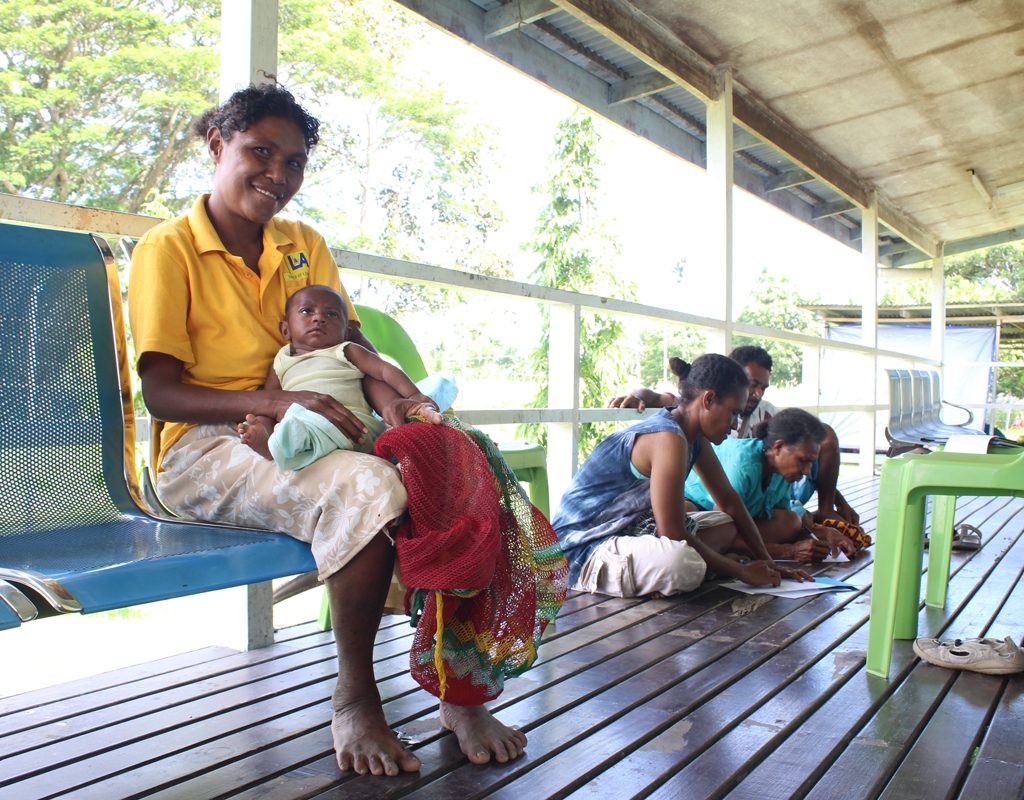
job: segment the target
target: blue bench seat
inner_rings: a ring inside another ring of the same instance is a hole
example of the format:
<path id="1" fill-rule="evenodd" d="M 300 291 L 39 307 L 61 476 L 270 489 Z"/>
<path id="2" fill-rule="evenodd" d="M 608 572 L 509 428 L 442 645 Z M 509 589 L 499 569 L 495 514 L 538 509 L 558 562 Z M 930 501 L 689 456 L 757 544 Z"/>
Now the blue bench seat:
<path id="1" fill-rule="evenodd" d="M 114 264 L 103 256 L 105 243 L 86 234 L 0 223 L 0 482 L 0 588 L 12 587 L 6 596 L 0 590 L 0 628 L 13 627 L 33 617 L 28 602 L 48 612 L 96 612 L 298 574 L 316 568 L 309 546 L 283 534 L 159 518 L 137 504 L 126 477 L 125 440 L 131 397 L 125 378 L 127 355 Z"/>

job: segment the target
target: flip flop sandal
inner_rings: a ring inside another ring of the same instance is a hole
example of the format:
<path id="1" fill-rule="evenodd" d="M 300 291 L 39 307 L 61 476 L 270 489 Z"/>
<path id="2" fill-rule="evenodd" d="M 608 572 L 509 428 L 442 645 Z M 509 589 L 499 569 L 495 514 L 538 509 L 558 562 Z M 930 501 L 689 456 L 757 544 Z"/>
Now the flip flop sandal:
<path id="1" fill-rule="evenodd" d="M 952 549 L 964 551 L 975 551 L 981 548 L 982 542 L 982 532 L 976 527 L 969 524 L 963 523 L 955 531 L 952 544 Z"/>
<path id="2" fill-rule="evenodd" d="M 951 546 L 953 550 L 968 551 L 975 551 L 981 548 L 982 540 L 982 533 L 977 527 L 963 522 L 959 527 L 954 530 Z M 925 534 L 923 543 L 924 549 L 928 549 L 930 544 L 929 537 Z"/>
<path id="3" fill-rule="evenodd" d="M 1024 654 L 1010 636 L 1003 640 L 987 638 L 941 640 L 932 638 L 922 638 L 915 641 L 913 647 L 914 652 L 924 661 L 941 667 L 973 671 L 987 674 L 1000 675 L 1012 674 L 1024 671 Z"/>

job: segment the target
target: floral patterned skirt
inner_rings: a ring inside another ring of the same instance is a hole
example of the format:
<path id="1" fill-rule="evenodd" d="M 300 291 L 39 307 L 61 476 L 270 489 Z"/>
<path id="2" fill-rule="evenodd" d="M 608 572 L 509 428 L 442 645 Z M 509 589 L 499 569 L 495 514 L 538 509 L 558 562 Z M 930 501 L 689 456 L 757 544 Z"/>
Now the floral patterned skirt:
<path id="1" fill-rule="evenodd" d="M 370 540 L 407 509 L 407 495 L 397 468 L 377 456 L 351 451 L 334 451 L 300 471 L 283 471 L 241 442 L 233 425 L 218 424 L 193 427 L 166 452 L 157 481 L 160 499 L 176 513 L 188 518 L 286 533 L 310 544 L 321 581 L 346 565 Z"/>

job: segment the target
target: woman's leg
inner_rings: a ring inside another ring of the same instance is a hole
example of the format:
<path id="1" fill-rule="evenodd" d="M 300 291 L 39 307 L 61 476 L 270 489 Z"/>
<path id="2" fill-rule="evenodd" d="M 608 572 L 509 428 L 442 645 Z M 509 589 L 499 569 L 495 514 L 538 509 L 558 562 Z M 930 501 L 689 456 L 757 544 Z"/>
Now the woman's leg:
<path id="1" fill-rule="evenodd" d="M 644 534 L 615 536 L 602 543 L 591 555 L 583 569 L 576 587 L 600 593 L 626 597 L 654 594 L 666 596 L 694 590 L 700 585 L 706 572 L 706 563 L 688 543 L 654 535 Z"/>
<path id="2" fill-rule="evenodd" d="M 380 774 L 397 774 L 397 770 L 418 770 L 420 761 L 401 745 L 384 720 L 372 670 L 372 647 L 392 573 L 393 548 L 380 531 L 406 509 L 406 493 L 395 468 L 382 459 L 349 450 L 332 453 L 299 472 L 283 472 L 241 442 L 235 429 L 224 425 L 194 428 L 167 454 L 159 480 L 160 495 L 171 508 L 194 518 L 282 531 L 310 543 L 321 575 L 327 584 L 339 657 L 339 682 L 334 697 L 335 714 L 332 729 L 339 766 Z M 465 754 L 475 763 L 485 763 L 492 756 L 501 763 L 522 754 L 526 736 L 499 723 L 483 707 L 465 708 L 441 704 L 441 724 L 454 731 Z"/>
<path id="3" fill-rule="evenodd" d="M 334 713 L 331 727 L 337 762 L 343 771 L 353 770 L 359 774 L 396 775 L 401 771 L 418 771 L 421 763 L 400 741 L 388 725 L 383 712 L 373 670 L 373 646 L 392 572 L 394 549 L 384 534 L 379 534 L 342 568 L 327 578 L 326 584 L 330 599 L 332 623 L 338 651 L 338 680 L 332 699 Z"/>
<path id="4" fill-rule="evenodd" d="M 780 544 L 793 542 L 801 533 L 803 528 L 802 521 L 796 513 L 785 509 L 774 509 L 771 519 L 763 520 L 757 520 L 756 524 L 766 544 Z"/>
<path id="5" fill-rule="evenodd" d="M 803 522 L 799 515 L 786 509 L 774 509 L 771 519 L 755 521 L 769 554 L 774 559 L 807 562 L 823 559 L 828 552 L 828 546 L 812 538 L 802 536 Z M 734 546 L 735 552 L 748 556 L 753 554 L 742 537 L 737 537 Z"/>

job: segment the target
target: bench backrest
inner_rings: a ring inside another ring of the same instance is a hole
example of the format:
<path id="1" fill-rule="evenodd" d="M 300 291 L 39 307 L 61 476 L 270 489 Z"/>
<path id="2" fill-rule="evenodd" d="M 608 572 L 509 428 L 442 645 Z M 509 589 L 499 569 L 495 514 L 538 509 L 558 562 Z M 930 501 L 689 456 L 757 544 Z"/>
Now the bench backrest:
<path id="1" fill-rule="evenodd" d="M 913 399 L 913 423 L 918 426 L 930 420 L 931 389 L 930 380 L 927 372 L 920 370 L 911 370 L 911 378 Z"/>
<path id="2" fill-rule="evenodd" d="M 912 383 L 909 371 L 902 369 L 886 369 L 889 378 L 890 400 L 890 418 L 888 428 L 892 431 L 902 431 L 911 425 L 914 409 L 913 400 Z"/>
<path id="3" fill-rule="evenodd" d="M 0 350 L 0 410 L 0 536 L 100 523 L 118 518 L 122 509 L 133 507 L 127 485 L 104 477 L 124 475 L 124 427 L 107 268 L 96 242 L 86 234 L 0 223 Z"/>

